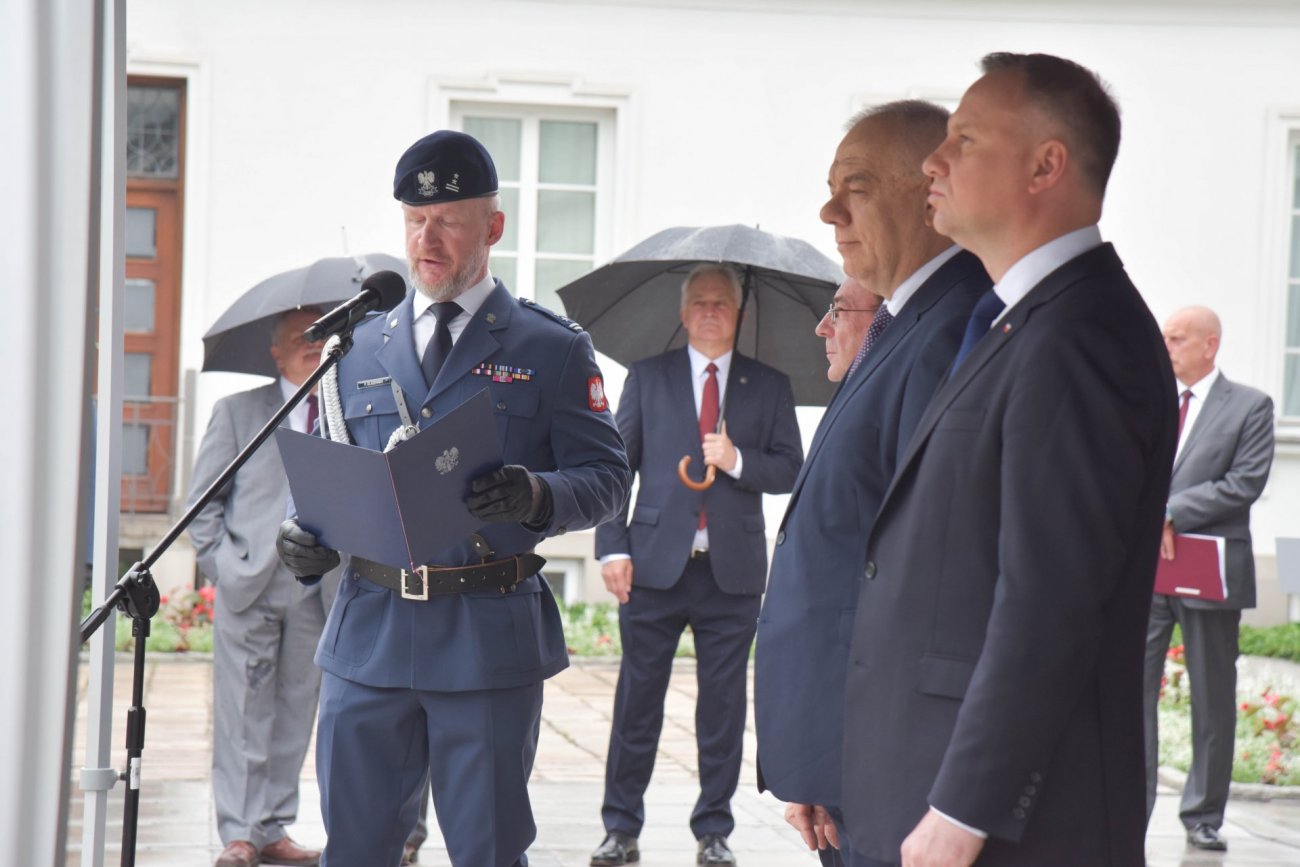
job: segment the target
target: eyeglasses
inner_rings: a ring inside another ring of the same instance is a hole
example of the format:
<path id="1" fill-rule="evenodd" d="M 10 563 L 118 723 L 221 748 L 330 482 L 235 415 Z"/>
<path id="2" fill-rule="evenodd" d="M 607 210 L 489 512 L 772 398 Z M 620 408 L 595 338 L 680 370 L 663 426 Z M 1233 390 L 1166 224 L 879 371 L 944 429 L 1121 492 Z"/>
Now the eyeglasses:
<path id="1" fill-rule="evenodd" d="M 864 309 L 858 309 L 838 307 L 833 301 L 829 306 L 827 314 L 830 318 L 832 324 L 837 324 L 840 313 L 853 312 L 862 312 L 875 313 L 878 308 Z"/>

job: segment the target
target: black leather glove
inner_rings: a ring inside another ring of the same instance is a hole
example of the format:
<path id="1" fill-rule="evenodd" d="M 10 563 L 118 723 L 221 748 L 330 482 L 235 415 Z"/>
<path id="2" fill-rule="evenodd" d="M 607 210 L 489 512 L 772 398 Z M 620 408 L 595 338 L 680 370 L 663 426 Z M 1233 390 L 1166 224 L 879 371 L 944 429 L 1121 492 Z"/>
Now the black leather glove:
<path id="1" fill-rule="evenodd" d="M 484 521 L 503 522 L 518 522 L 536 527 L 548 524 L 552 513 L 552 499 L 549 487 L 542 478 L 519 465 L 507 465 L 471 480 L 471 494 L 465 502 L 472 515 Z"/>
<path id="2" fill-rule="evenodd" d="M 289 518 L 280 525 L 276 544 L 277 552 L 281 560 L 295 577 L 301 582 L 308 585 L 315 584 L 327 572 L 337 567 L 340 562 L 339 554 L 334 550 L 318 544 L 314 535 L 300 526 L 295 519 Z"/>

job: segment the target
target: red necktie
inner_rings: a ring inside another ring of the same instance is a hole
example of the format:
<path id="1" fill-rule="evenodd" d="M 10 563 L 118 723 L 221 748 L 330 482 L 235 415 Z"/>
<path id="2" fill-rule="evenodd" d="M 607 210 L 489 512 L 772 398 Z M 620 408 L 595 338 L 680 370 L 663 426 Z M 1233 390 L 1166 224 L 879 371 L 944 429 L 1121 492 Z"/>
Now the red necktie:
<path id="1" fill-rule="evenodd" d="M 1181 439 L 1182 433 L 1187 414 L 1192 393 L 1190 389 L 1182 391 L 1179 413 L 1178 433 Z"/>
<path id="2" fill-rule="evenodd" d="M 702 442 L 706 434 L 715 433 L 717 428 L 719 415 L 719 385 L 717 379 L 717 366 L 711 362 L 706 368 L 707 378 L 703 388 L 699 417 L 699 429 Z M 698 528 L 702 529 L 707 526 L 707 516 L 702 505 L 699 517 Z"/>
<path id="3" fill-rule="evenodd" d="M 312 433 L 318 418 L 318 399 L 316 394 L 309 394 L 306 399 L 308 409 L 305 433 Z"/>

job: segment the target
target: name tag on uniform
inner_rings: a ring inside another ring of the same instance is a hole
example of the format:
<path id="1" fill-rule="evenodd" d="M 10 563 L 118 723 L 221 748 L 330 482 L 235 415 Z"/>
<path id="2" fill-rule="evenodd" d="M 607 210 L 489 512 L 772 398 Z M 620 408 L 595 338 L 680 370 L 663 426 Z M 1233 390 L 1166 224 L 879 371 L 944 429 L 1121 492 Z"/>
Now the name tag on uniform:
<path id="1" fill-rule="evenodd" d="M 358 390 L 388 385 L 391 381 L 391 377 L 382 377 L 357 382 L 356 387 Z"/>

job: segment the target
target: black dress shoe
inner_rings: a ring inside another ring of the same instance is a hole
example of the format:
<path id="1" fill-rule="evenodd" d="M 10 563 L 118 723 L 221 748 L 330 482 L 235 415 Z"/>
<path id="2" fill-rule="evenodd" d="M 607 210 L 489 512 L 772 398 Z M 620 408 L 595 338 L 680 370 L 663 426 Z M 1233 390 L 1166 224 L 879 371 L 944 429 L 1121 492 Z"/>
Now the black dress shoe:
<path id="1" fill-rule="evenodd" d="M 704 865 L 734 865 L 738 862 L 730 849 L 726 837 L 720 834 L 707 834 L 699 839 L 699 851 L 697 857 L 697 864 Z"/>
<path id="2" fill-rule="evenodd" d="M 1220 837 L 1217 829 L 1206 823 L 1199 823 L 1187 833 L 1187 840 L 1189 845 L 1198 849 L 1210 851 L 1226 851 L 1228 845 Z"/>
<path id="3" fill-rule="evenodd" d="M 608 833 L 604 840 L 597 849 L 593 851 L 590 861 L 591 867 L 615 867 L 639 861 L 639 851 L 637 838 L 621 832 L 613 831 Z"/>

